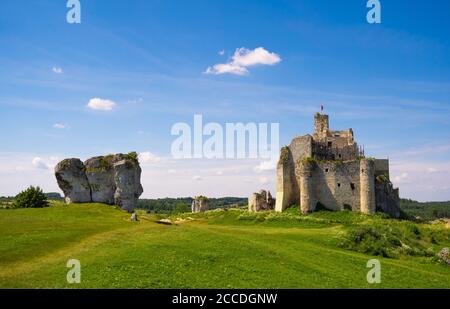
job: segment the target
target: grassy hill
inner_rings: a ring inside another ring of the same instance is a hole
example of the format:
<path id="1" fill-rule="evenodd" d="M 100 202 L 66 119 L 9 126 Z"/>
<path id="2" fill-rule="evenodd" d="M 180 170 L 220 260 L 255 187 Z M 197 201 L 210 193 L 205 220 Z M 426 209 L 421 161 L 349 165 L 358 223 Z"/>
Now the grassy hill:
<path id="1" fill-rule="evenodd" d="M 129 215 L 113 207 L 99 204 L 64 205 L 53 201 L 52 207 L 41 209 L 0 209 L 0 288 L 338 288 L 450 288 L 450 267 L 439 263 L 435 257 L 440 248 L 450 245 L 450 231 L 445 223 L 423 224 L 387 219 L 379 215 L 372 216 L 348 212 L 320 212 L 307 216 L 301 216 L 294 210 L 281 214 L 270 212 L 253 214 L 237 209 L 213 211 L 202 214 L 183 214 L 172 217 L 141 213 L 139 222 L 129 222 Z M 380 260 L 382 269 L 382 284 L 370 286 L 366 280 L 366 262 L 375 256 Z M 70 285 L 66 283 L 67 261 L 73 258 L 81 261 L 81 285 Z M 165 225 L 156 223 L 162 217 L 171 219 L 175 224 Z"/>

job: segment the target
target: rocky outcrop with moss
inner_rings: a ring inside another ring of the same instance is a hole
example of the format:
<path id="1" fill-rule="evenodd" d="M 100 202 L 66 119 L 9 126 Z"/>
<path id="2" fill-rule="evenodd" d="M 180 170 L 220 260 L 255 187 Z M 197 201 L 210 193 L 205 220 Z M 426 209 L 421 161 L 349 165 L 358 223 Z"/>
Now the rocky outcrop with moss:
<path id="1" fill-rule="evenodd" d="M 85 167 L 83 163 L 80 159 L 74 158 L 69 158 L 71 159 L 66 159 L 58 163 L 55 168 L 55 174 L 59 188 L 64 192 L 65 198 L 66 203 L 82 203 L 91 202 L 91 193 L 89 184 L 86 175 L 86 171 Z"/>
<path id="2" fill-rule="evenodd" d="M 119 206 L 123 209 L 132 212 L 136 205 L 139 197 L 143 191 L 140 181 L 141 169 L 135 152 L 127 154 L 118 154 L 94 157 L 87 160 L 83 163 L 80 159 L 66 159 L 57 164 L 55 168 L 55 175 L 59 186 L 64 193 L 66 202 L 71 203 L 96 202 Z"/>

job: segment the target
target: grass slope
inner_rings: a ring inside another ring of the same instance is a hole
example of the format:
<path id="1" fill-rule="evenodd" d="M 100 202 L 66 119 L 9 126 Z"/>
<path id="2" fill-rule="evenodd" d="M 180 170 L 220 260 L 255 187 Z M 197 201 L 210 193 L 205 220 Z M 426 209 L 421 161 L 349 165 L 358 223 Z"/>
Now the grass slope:
<path id="1" fill-rule="evenodd" d="M 113 207 L 97 204 L 66 205 L 57 204 L 49 208 L 34 209 L 0 210 L 0 288 L 234 288 L 368 288 L 372 287 L 391 288 L 450 288 L 450 267 L 437 263 L 432 257 L 400 255 L 396 258 L 379 257 L 382 267 L 382 283 L 378 285 L 369 285 L 366 280 L 367 269 L 366 264 L 373 256 L 364 253 L 347 250 L 341 247 L 342 235 L 355 224 L 370 224 L 374 220 L 387 222 L 387 226 L 397 224 L 394 220 L 390 220 L 350 213 L 323 213 L 304 217 L 291 213 L 280 215 L 269 213 L 253 215 L 240 210 L 218 211 L 195 215 L 187 214 L 182 217 L 192 217 L 196 220 L 173 225 L 162 225 L 155 222 L 161 217 L 141 214 L 139 222 L 129 222 L 129 215 Z M 81 261 L 81 285 L 69 285 L 66 281 L 66 262 L 73 258 Z M 432 247 L 435 251 L 450 244 L 447 234 Z M 426 241 L 426 230 L 436 227 L 420 224 L 419 228 L 424 231 L 422 241 Z"/>

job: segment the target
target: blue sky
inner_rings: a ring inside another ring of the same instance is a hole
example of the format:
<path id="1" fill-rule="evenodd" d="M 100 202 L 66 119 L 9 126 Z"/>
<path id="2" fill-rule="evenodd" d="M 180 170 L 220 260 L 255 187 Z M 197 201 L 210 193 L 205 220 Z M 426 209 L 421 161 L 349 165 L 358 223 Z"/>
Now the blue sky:
<path id="1" fill-rule="evenodd" d="M 66 0 L 30 1 L 2 0 L 0 6 L 0 195 L 13 195 L 30 184 L 41 185 L 47 191 L 58 190 L 51 169 L 58 160 L 67 157 L 87 158 L 94 155 L 135 150 L 145 154 L 143 181 L 145 197 L 183 196 L 200 194 L 245 196 L 263 187 L 275 190 L 275 170 L 268 168 L 258 169 L 263 160 L 173 160 L 170 155 L 171 127 L 176 122 L 192 123 L 194 114 L 202 114 L 205 122 L 275 122 L 280 124 L 280 142 L 287 145 L 294 136 L 311 132 L 313 115 L 322 103 L 331 119 L 331 127 L 338 129 L 353 128 L 358 142 L 366 147 L 366 155 L 391 159 L 392 178 L 403 196 L 424 200 L 450 200 L 450 2 L 435 0 L 432 5 L 425 1 L 382 0 L 382 24 L 368 24 L 366 20 L 366 0 L 332 1 L 129 1 L 81 0 L 81 24 L 67 24 L 66 19 Z M 249 66 L 247 74 L 204 74 L 208 67 L 229 63 L 238 47 L 253 51 L 259 47 L 280 59 L 274 63 Z M 112 110 L 93 110 L 87 105 L 93 97 L 114 102 Z"/>

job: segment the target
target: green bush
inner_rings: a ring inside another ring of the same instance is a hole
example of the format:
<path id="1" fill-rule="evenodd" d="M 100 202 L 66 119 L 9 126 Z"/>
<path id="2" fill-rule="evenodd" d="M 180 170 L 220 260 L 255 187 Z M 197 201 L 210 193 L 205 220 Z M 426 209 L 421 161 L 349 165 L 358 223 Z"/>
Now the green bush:
<path id="1" fill-rule="evenodd" d="M 173 210 L 173 214 L 189 213 L 191 212 L 191 208 L 187 204 L 183 203 L 178 203 L 175 205 L 175 209 Z"/>
<path id="2" fill-rule="evenodd" d="M 396 257 L 400 255 L 421 256 L 429 256 L 433 255 L 432 247 L 432 238 L 427 235 L 427 239 L 422 239 L 422 232 L 417 225 L 408 222 L 400 223 L 391 223 L 386 222 L 382 223 L 373 223 L 370 225 L 362 225 L 350 227 L 346 234 L 341 246 L 347 249 L 373 255 L 377 255 L 387 257 Z"/>
<path id="3" fill-rule="evenodd" d="M 15 198 L 12 205 L 13 208 L 39 208 L 48 207 L 49 203 L 47 198 L 40 187 L 35 187 L 31 186 L 25 190 L 19 193 Z"/>

